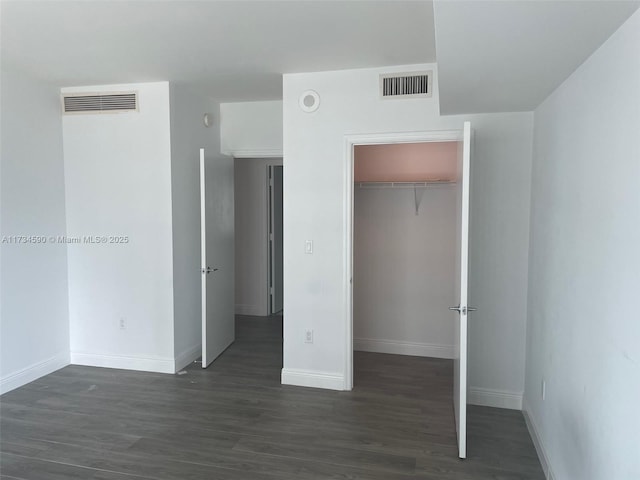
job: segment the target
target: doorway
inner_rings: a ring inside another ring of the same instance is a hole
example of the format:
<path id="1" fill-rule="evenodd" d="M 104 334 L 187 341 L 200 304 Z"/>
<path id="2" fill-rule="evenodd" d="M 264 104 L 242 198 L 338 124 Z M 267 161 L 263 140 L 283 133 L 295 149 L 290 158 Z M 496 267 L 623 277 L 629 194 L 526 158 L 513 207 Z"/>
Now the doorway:
<path id="1" fill-rule="evenodd" d="M 354 281 L 358 280 L 354 273 L 354 237 L 356 173 L 355 169 L 356 149 L 361 146 L 416 144 L 442 142 L 455 144 L 454 174 L 449 183 L 455 184 L 456 207 L 455 212 L 455 244 L 454 253 L 455 261 L 449 267 L 453 272 L 452 297 L 457 304 L 441 305 L 441 309 L 447 308 L 449 317 L 454 325 L 450 355 L 453 360 L 453 391 L 451 396 L 454 404 L 456 430 L 458 439 L 459 458 L 466 458 L 466 401 L 467 379 L 467 314 L 469 310 L 467 303 L 467 280 L 470 165 L 471 149 L 471 125 L 466 121 L 462 131 L 415 132 L 396 134 L 379 134 L 346 136 L 345 141 L 345 202 L 347 206 L 345 214 L 345 249 L 344 278 L 346 318 L 345 371 L 345 390 L 353 389 L 354 333 Z M 423 178 L 397 176 L 406 173 L 399 169 L 390 168 L 382 177 L 375 178 L 369 183 L 386 184 L 388 188 L 394 188 L 395 184 L 412 183 L 415 212 L 419 214 L 421 198 L 417 188 L 428 188 L 430 184 L 441 184 L 443 178 L 422 173 Z M 400 162 L 392 162 L 391 165 L 397 167 Z M 456 310 L 454 315 L 449 310 Z"/>
<path id="2" fill-rule="evenodd" d="M 282 197 L 282 187 L 283 175 L 282 158 L 234 158 L 235 246 L 235 310 L 237 315 L 265 317 L 282 311 Z"/>
<path id="3" fill-rule="evenodd" d="M 359 145 L 354 148 L 353 307 L 354 350 L 378 353 L 449 359 L 453 358 L 453 325 L 448 307 L 454 305 L 456 216 L 456 168 L 457 142 L 426 142 L 376 145 Z M 356 388 L 358 378 L 353 378 Z"/>

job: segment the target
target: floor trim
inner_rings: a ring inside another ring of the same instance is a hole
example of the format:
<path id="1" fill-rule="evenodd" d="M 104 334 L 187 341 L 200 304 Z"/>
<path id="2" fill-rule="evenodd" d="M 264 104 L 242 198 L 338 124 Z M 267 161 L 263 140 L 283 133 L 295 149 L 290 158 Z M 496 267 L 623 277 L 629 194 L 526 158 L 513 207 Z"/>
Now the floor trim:
<path id="1" fill-rule="evenodd" d="M 200 357 L 202 352 L 202 344 L 198 344 L 184 351 L 175 358 L 174 363 L 174 372 L 178 372 L 184 368 L 188 365 L 192 363 Z"/>
<path id="2" fill-rule="evenodd" d="M 327 389 L 336 390 L 345 390 L 344 376 L 340 374 L 292 369 L 282 368 L 281 381 L 283 385 L 289 385 Z"/>
<path id="3" fill-rule="evenodd" d="M 62 368 L 70 364 L 69 352 L 62 352 L 55 356 L 22 369 L 8 375 L 0 379 L 0 395 L 20 387 Z"/>
<path id="4" fill-rule="evenodd" d="M 522 410 L 523 394 L 520 393 L 483 388 L 479 387 L 469 387 L 468 394 L 468 403 L 474 405 L 486 406 L 517 410 Z"/>
<path id="5" fill-rule="evenodd" d="M 453 359 L 454 349 L 453 345 L 447 345 L 407 342 L 392 340 L 364 338 L 354 338 L 354 350 L 379 353 L 417 356 L 449 359 Z"/>
<path id="6" fill-rule="evenodd" d="M 551 468 L 550 462 L 540 435 L 536 422 L 525 399 L 523 402 L 523 413 L 525 420 L 525 422 L 531 437 L 539 459 L 543 471 L 547 480 L 555 480 L 555 477 Z"/>
<path id="7" fill-rule="evenodd" d="M 112 355 L 91 354 L 76 352 L 71 352 L 71 364 L 78 365 L 121 369 L 175 374 L 175 360 L 171 358 L 147 357 Z"/>

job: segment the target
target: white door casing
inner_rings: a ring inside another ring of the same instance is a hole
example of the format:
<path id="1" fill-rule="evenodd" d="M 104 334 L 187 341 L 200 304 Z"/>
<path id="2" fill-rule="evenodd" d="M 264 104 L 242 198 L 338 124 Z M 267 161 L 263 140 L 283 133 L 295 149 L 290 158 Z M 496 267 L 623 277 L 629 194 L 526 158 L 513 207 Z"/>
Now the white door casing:
<path id="1" fill-rule="evenodd" d="M 269 219 L 270 223 L 269 228 L 269 237 L 270 255 L 269 260 L 270 282 L 270 314 L 274 314 L 282 311 L 283 307 L 283 166 L 269 166 Z"/>

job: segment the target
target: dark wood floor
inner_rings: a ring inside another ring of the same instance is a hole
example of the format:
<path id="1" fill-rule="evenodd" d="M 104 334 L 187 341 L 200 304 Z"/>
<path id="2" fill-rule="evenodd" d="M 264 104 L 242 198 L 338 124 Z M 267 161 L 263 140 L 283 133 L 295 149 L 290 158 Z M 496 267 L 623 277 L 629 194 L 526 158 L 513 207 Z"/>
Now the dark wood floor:
<path id="1" fill-rule="evenodd" d="M 237 341 L 206 371 L 193 364 L 182 376 L 71 366 L 0 397 L 1 478 L 6 479 L 46 480 L 69 479 L 132 480 L 136 479 L 215 480 L 305 479 L 400 480 L 427 479 L 544 479 L 541 469 L 520 412 L 470 406 L 468 460 L 460 461 L 457 456 L 451 401 L 452 363 L 444 360 L 364 353 L 355 354 L 355 388 L 351 393 L 283 386 L 279 382 L 282 354 L 281 319 L 240 317 L 237 323 Z"/>

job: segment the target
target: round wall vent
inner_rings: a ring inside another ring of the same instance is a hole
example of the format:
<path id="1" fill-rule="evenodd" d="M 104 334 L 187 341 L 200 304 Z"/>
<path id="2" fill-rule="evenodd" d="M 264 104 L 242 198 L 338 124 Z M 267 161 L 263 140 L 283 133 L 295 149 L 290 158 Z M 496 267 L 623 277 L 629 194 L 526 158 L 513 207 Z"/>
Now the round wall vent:
<path id="1" fill-rule="evenodd" d="M 320 102 L 320 98 L 317 92 L 313 90 L 308 90 L 303 92 L 299 99 L 299 105 L 301 109 L 305 112 L 310 113 L 316 111 L 319 107 Z"/>

